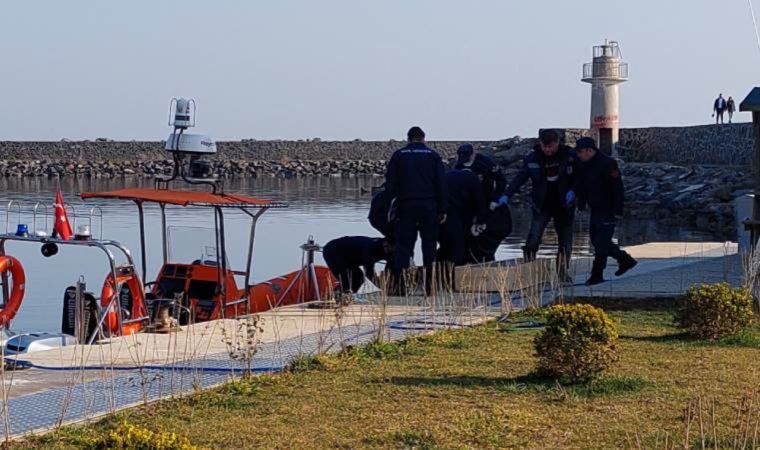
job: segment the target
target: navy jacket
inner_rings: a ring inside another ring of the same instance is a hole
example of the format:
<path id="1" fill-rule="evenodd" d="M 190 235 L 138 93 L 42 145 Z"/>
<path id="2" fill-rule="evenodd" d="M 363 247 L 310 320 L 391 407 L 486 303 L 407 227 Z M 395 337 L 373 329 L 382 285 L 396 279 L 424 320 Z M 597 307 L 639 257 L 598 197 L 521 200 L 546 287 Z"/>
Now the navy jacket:
<path id="1" fill-rule="evenodd" d="M 624 188 L 621 174 L 616 160 L 597 150 L 594 157 L 588 162 L 579 164 L 576 188 L 578 199 L 578 208 L 582 210 L 588 205 L 592 215 L 607 216 L 622 216 L 624 203 Z"/>
<path id="2" fill-rule="evenodd" d="M 447 204 L 444 177 L 444 166 L 440 156 L 435 150 L 428 148 L 424 143 L 411 143 L 405 147 L 394 152 L 387 166 L 385 186 L 390 198 L 395 198 L 398 203 L 408 200 L 430 200 L 435 202 L 437 211 L 440 215 L 446 212 Z"/>
<path id="3" fill-rule="evenodd" d="M 465 169 L 448 171 L 445 175 L 446 187 L 448 194 L 448 208 L 447 212 L 450 216 L 455 214 L 462 219 L 464 226 L 469 227 L 472 223 L 473 218 L 477 218 L 478 223 L 484 223 L 488 209 L 486 198 L 478 176 L 470 170 Z"/>
<path id="4" fill-rule="evenodd" d="M 478 153 L 475 157 L 470 169 L 477 174 L 483 176 L 482 184 L 487 201 L 496 201 L 504 192 L 507 185 L 506 178 L 498 166 L 494 163 L 492 159 L 482 154 Z"/>
<path id="5" fill-rule="evenodd" d="M 377 230 L 387 238 L 393 240 L 394 224 L 390 221 L 389 216 L 392 198 L 390 198 L 387 191 L 384 187 L 373 195 L 370 206 L 370 210 L 368 215 L 368 219 L 372 227 Z"/>
<path id="6" fill-rule="evenodd" d="M 540 145 L 536 145 L 533 151 L 524 158 L 523 166 L 508 186 L 505 192 L 507 196 L 512 197 L 527 181 L 531 179 L 531 199 L 535 209 L 541 210 L 545 202 L 548 188 L 546 168 L 549 160 L 542 152 Z M 561 145 L 551 160 L 558 161 L 558 194 L 557 204 L 565 205 L 565 196 L 568 191 L 573 189 L 578 161 L 575 152 L 569 146 Z"/>
<path id="7" fill-rule="evenodd" d="M 324 247 L 323 252 L 325 259 L 336 265 L 342 266 L 340 267 L 330 268 L 338 270 L 353 267 L 361 267 L 369 280 L 373 281 L 375 274 L 374 269 L 377 262 L 388 258 L 384 251 L 382 238 L 374 238 L 363 236 L 345 236 L 328 242 Z"/>

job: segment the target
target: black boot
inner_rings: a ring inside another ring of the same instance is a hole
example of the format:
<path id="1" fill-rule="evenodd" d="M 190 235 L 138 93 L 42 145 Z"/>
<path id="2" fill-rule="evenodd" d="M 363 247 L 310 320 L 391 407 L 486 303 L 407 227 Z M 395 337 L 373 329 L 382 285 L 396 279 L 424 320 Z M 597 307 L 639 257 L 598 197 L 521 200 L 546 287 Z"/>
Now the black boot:
<path id="1" fill-rule="evenodd" d="M 523 252 L 523 262 L 530 262 L 535 260 L 537 256 L 537 251 L 534 250 L 530 250 L 523 246 L 522 248 Z"/>
<path id="2" fill-rule="evenodd" d="M 570 258 L 568 258 L 562 254 L 558 254 L 556 261 L 556 268 L 558 276 L 558 279 L 561 284 L 570 284 L 574 282 L 574 279 L 569 275 L 568 271 L 570 264 Z"/>
<path id="3" fill-rule="evenodd" d="M 621 276 L 631 269 L 635 267 L 638 262 L 632 257 L 626 253 L 624 257 L 618 262 L 618 269 L 615 273 L 615 276 Z"/>
<path id="4" fill-rule="evenodd" d="M 604 282 L 603 271 L 592 269 L 591 276 L 589 277 L 585 283 L 586 286 L 590 286 L 597 285 Z"/>

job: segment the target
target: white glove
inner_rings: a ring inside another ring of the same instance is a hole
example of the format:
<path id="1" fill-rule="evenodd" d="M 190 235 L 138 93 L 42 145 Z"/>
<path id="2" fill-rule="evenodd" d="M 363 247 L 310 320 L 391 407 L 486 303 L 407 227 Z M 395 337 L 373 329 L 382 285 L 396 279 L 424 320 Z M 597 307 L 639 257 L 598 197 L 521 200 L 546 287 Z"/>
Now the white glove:
<path id="1" fill-rule="evenodd" d="M 492 211 L 493 211 L 500 206 L 499 203 L 495 202 L 491 202 L 489 205 L 489 209 Z"/>
<path id="2" fill-rule="evenodd" d="M 482 224 L 473 224 L 470 230 L 472 235 L 476 237 L 480 235 L 486 228 L 486 225 Z"/>

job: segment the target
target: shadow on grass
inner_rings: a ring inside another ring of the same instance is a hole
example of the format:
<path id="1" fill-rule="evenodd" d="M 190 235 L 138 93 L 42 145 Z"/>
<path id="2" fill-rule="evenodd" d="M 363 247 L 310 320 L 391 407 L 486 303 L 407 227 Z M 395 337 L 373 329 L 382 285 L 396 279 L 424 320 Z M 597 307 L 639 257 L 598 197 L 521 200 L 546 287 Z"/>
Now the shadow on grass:
<path id="1" fill-rule="evenodd" d="M 676 309 L 678 300 L 677 297 L 634 298 L 622 297 L 574 297 L 565 299 L 564 303 L 575 304 L 589 304 L 607 311 L 639 311 L 643 312 L 664 311 L 672 311 Z"/>
<path id="2" fill-rule="evenodd" d="M 679 333 L 672 333 L 660 335 L 634 336 L 621 335 L 620 339 L 642 342 L 663 343 L 669 344 L 682 343 L 680 344 L 697 342 L 699 341 L 693 338 L 685 332 L 681 332 Z"/>
<path id="3" fill-rule="evenodd" d="M 547 393 L 556 394 L 559 390 L 563 393 L 583 397 L 590 397 L 608 395 L 621 395 L 639 392 L 654 385 L 650 380 L 640 377 L 607 375 L 588 382 L 575 384 L 562 384 L 553 378 L 534 373 L 525 375 L 516 377 L 457 376 L 445 377 L 392 377 L 388 381 L 399 386 L 416 387 L 443 388 L 455 387 L 460 388 L 494 388 L 505 393 Z"/>
<path id="4" fill-rule="evenodd" d="M 663 335 L 641 336 L 620 336 L 621 339 L 642 342 L 647 342 L 667 344 L 676 344 L 707 347 L 733 347 L 760 348 L 760 334 L 748 330 L 736 334 L 712 341 L 696 338 L 685 332 L 665 334 Z"/>

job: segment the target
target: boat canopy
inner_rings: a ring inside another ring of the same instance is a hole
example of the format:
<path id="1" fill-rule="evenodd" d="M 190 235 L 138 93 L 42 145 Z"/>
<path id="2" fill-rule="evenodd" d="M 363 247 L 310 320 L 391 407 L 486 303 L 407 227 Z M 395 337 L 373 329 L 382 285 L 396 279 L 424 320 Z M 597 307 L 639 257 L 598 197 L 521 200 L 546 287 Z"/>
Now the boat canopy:
<path id="1" fill-rule="evenodd" d="M 288 204 L 232 193 L 216 193 L 197 191 L 139 188 L 128 188 L 119 190 L 96 192 L 84 192 L 80 194 L 82 199 L 94 198 L 130 200 L 141 203 L 146 202 L 184 206 L 239 208 L 253 207 L 258 208 L 285 208 Z"/>

